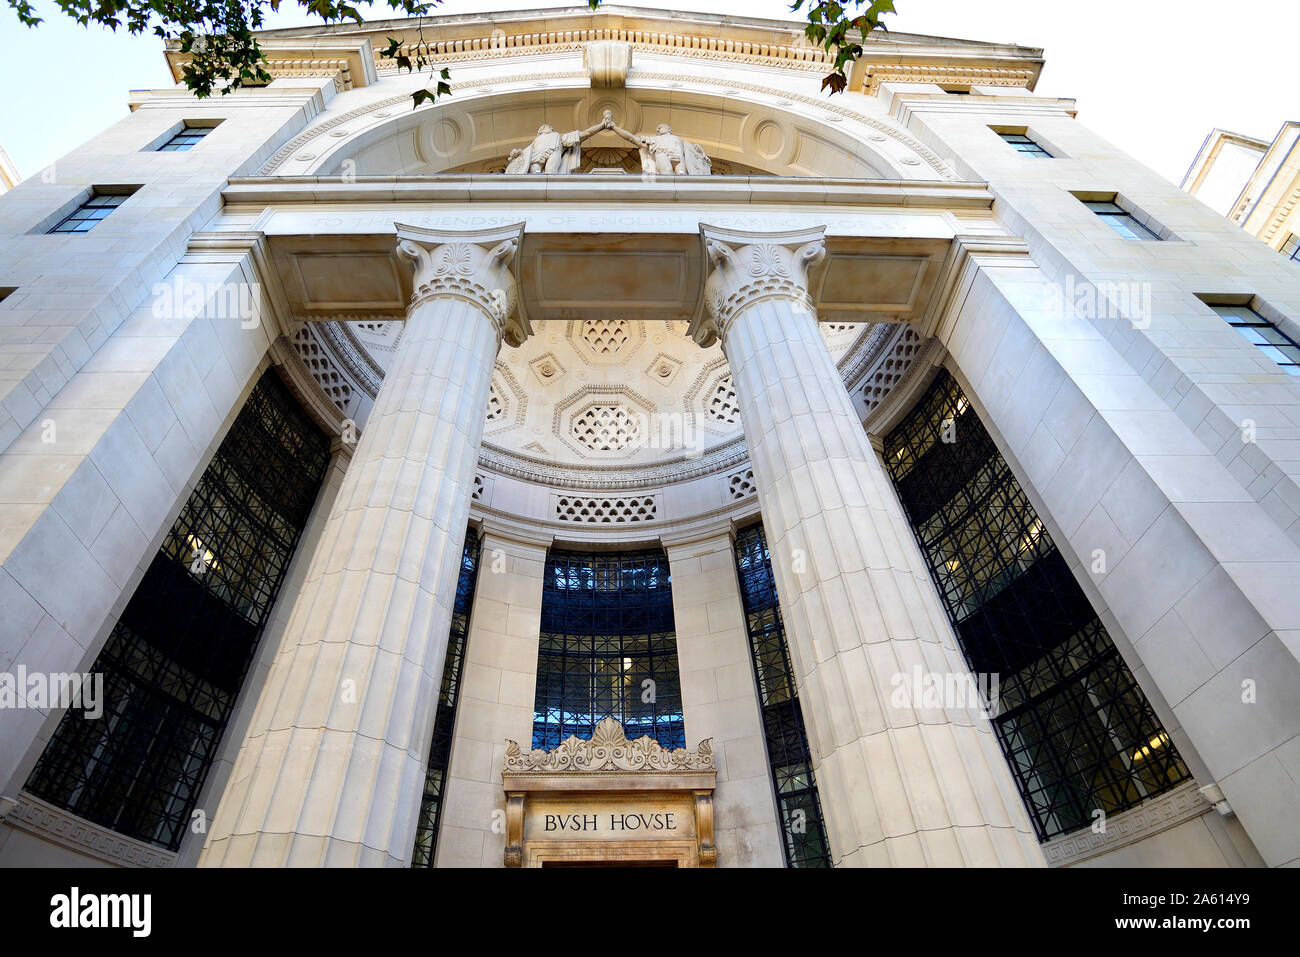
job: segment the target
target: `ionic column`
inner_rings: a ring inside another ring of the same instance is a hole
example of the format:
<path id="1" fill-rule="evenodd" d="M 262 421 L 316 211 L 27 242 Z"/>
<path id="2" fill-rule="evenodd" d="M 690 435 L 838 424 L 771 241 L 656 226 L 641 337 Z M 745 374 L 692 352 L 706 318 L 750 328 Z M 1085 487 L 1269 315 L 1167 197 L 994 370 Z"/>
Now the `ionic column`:
<path id="1" fill-rule="evenodd" d="M 833 855 L 838 866 L 1042 866 L 1042 859 L 1011 776 L 986 719 L 972 706 L 918 707 L 926 701 L 899 700 L 916 667 L 939 676 L 968 674 L 889 479 L 871 446 L 819 330 L 808 278 L 826 256 L 822 229 L 776 234 L 737 233 L 705 226 L 702 230 L 709 266 L 704 309 L 690 330 L 701 346 L 720 338 L 737 392 Z"/>
<path id="2" fill-rule="evenodd" d="M 199 866 L 406 866 L 410 860 L 493 366 L 501 341 L 520 344 L 529 330 L 515 312 L 516 284 L 511 268 L 522 233 L 522 225 L 497 230 L 459 233 L 398 227 L 398 255 L 414 266 L 414 284 L 404 332 L 335 501 L 212 826 Z"/>

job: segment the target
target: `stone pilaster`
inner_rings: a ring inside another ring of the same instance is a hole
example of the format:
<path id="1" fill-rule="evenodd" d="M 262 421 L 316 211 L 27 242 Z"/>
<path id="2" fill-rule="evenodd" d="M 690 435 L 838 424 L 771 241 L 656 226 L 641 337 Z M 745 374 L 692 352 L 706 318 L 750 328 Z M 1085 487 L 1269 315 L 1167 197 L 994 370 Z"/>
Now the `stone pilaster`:
<path id="1" fill-rule="evenodd" d="M 718 772 L 715 794 L 717 865 L 721 867 L 779 867 L 783 865 L 782 834 L 779 827 L 756 682 L 736 569 L 732 536 L 729 529 L 698 540 L 664 543 L 670 564 L 676 639 L 687 742 L 711 738 Z"/>
<path id="2" fill-rule="evenodd" d="M 531 742 L 534 710 L 543 582 L 549 535 L 520 541 L 518 532 L 498 531 L 490 519 L 485 522 L 474 602 L 470 620 L 435 864 L 440 867 L 503 867 L 507 835 L 498 825 L 507 806 L 502 781 L 506 739 Z"/>
<path id="3" fill-rule="evenodd" d="M 821 230 L 768 234 L 735 233 L 704 226 L 702 230 L 709 267 L 702 311 L 690 331 L 702 346 L 720 338 L 736 387 L 833 854 L 838 866 L 1041 866 L 1043 861 L 1010 774 L 986 718 L 962 701 L 945 701 L 943 708 L 901 698 L 915 669 L 940 676 L 969 674 L 891 485 L 860 423 L 819 330 L 810 292 L 826 254 Z"/>
<path id="4" fill-rule="evenodd" d="M 526 320 L 515 315 L 516 284 L 512 269 L 523 226 L 476 232 L 438 232 L 398 226 L 398 254 L 414 266 L 413 293 L 402 337 L 330 514 L 252 720 L 199 865 L 346 866 L 409 865 L 494 359 L 503 339 L 517 345 L 528 333 Z"/>

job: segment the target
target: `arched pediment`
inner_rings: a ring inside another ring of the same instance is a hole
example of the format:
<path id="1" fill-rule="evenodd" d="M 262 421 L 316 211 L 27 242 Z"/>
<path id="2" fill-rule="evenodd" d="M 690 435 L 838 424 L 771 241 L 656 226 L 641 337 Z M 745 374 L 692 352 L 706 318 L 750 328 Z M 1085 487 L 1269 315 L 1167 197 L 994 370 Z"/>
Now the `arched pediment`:
<path id="1" fill-rule="evenodd" d="M 702 146 L 721 172 L 886 180 L 953 180 L 955 175 L 941 159 L 892 122 L 857 108 L 852 101 L 800 93 L 720 76 L 638 72 L 625 89 L 591 89 L 586 72 L 515 75 L 503 80 L 478 79 L 455 84 L 453 96 L 410 110 L 410 77 L 378 83 L 366 90 L 372 102 L 319 121 L 276 153 L 260 172 L 264 174 L 381 176 L 493 171 L 512 149 L 529 143 L 542 122 L 560 130 L 583 129 L 599 122 L 604 110 L 610 110 L 620 127 L 646 132 L 665 122 L 679 135 Z M 628 145 L 612 133 L 602 131 L 587 141 L 583 150 L 620 149 Z M 392 94 L 379 96 L 390 82 Z"/>

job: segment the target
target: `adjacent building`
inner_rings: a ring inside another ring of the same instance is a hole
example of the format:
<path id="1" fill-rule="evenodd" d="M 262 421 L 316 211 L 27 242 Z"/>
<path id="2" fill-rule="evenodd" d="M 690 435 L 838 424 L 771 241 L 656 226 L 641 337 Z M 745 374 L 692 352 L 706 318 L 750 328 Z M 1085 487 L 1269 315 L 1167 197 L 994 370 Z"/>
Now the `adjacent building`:
<path id="1" fill-rule="evenodd" d="M 1300 122 L 1288 121 L 1270 142 L 1219 129 L 1213 130 L 1206 139 L 1182 183 L 1184 189 L 1293 261 L 1300 261 L 1300 152 Z"/>

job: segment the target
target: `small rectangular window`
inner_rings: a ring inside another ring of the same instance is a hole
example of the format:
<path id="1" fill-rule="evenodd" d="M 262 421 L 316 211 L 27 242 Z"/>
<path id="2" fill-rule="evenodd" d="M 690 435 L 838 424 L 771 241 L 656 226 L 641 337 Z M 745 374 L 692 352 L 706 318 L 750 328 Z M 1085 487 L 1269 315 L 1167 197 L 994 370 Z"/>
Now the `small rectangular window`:
<path id="1" fill-rule="evenodd" d="M 126 200 L 130 194 L 126 193 L 95 193 L 83 202 L 70 214 L 48 231 L 52 233 L 84 233 L 89 231 Z"/>
<path id="2" fill-rule="evenodd" d="M 200 142 L 213 128 L 209 126 L 196 126 L 184 125 L 180 130 L 159 147 L 157 151 L 188 151 Z"/>
<path id="3" fill-rule="evenodd" d="M 1209 303 L 1210 307 L 1223 318 L 1245 338 L 1290 375 L 1300 376 L 1300 346 L 1248 305 Z"/>
<path id="4" fill-rule="evenodd" d="M 1291 234 L 1281 248 L 1281 253 L 1293 261 L 1300 262 L 1300 236 Z"/>
<path id="5" fill-rule="evenodd" d="M 1041 158 L 1052 158 L 1052 154 L 1046 150 L 1024 133 L 1013 133 L 999 132 L 998 135 L 1018 152 L 1025 155 Z"/>
<path id="6" fill-rule="evenodd" d="M 1083 200 L 1084 204 L 1116 232 L 1126 239 L 1136 241 L 1160 241 L 1160 237 L 1140 222 L 1130 213 L 1112 201 L 1095 201 Z"/>
<path id="7" fill-rule="evenodd" d="M 969 95 L 973 92 L 970 86 L 961 86 L 941 85 L 941 89 L 946 93 L 960 95 Z"/>

